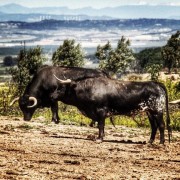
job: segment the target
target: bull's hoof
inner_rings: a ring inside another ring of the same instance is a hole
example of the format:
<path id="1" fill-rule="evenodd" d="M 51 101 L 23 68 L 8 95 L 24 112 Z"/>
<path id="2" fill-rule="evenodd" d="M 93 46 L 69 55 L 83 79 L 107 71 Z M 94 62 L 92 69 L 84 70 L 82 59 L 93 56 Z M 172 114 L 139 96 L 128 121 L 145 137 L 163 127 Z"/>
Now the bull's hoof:
<path id="1" fill-rule="evenodd" d="M 59 124 L 59 120 L 53 120 L 51 121 L 55 123 L 55 124 Z"/>
<path id="2" fill-rule="evenodd" d="M 159 147 L 160 148 L 165 148 L 166 147 L 165 144 L 161 144 L 160 142 Z"/>
<path id="3" fill-rule="evenodd" d="M 165 141 L 166 140 L 160 140 L 160 144 L 159 142 L 160 145 L 164 145 Z"/>
<path id="4" fill-rule="evenodd" d="M 98 143 L 98 144 L 103 142 L 103 140 L 98 138 L 98 140 L 97 138 L 95 142 Z"/>
<path id="5" fill-rule="evenodd" d="M 154 140 L 152 139 L 150 139 L 148 143 L 151 145 L 153 144 Z"/>

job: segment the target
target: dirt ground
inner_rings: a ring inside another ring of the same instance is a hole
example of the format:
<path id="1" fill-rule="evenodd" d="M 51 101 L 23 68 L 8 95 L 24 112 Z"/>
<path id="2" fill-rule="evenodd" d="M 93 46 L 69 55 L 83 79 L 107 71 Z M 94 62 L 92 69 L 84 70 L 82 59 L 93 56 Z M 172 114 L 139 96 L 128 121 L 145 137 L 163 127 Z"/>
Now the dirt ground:
<path id="1" fill-rule="evenodd" d="M 67 179 L 94 180 L 110 180 L 133 179 L 148 180 L 161 179 L 165 180 L 174 179 L 180 179 L 180 132 L 173 132 L 173 139 L 171 144 L 168 144 L 166 131 L 166 142 L 164 146 L 159 144 L 159 135 L 157 135 L 154 145 L 148 145 L 146 142 L 149 138 L 150 129 L 133 128 L 129 128 L 121 126 L 117 126 L 116 129 L 112 126 L 106 126 L 105 130 L 106 135 L 103 143 L 98 144 L 92 140 L 97 134 L 98 130 L 96 128 L 84 127 L 79 127 L 74 125 L 50 124 L 44 123 L 42 119 L 36 119 L 30 122 L 25 122 L 20 118 L 0 117 L 0 180 L 4 179 L 43 180 Z"/>

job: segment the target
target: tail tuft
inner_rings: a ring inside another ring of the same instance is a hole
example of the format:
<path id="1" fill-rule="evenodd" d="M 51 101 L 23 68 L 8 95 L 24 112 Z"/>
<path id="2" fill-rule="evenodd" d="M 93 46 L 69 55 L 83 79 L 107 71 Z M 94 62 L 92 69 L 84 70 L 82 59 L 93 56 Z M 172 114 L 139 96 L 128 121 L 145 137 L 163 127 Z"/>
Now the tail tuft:
<path id="1" fill-rule="evenodd" d="M 167 128 L 168 132 L 168 136 L 169 142 L 169 144 L 172 138 L 172 130 L 170 125 L 168 125 Z"/>

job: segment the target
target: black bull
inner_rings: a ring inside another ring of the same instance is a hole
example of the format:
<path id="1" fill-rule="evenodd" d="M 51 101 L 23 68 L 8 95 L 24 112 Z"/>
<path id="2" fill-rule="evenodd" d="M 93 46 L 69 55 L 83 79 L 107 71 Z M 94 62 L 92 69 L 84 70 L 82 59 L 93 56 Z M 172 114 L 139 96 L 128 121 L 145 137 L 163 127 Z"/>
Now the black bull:
<path id="1" fill-rule="evenodd" d="M 147 115 L 151 125 L 151 134 L 149 142 L 153 143 L 158 128 L 160 132 L 160 143 L 164 144 L 165 139 L 164 136 L 165 124 L 163 118 L 163 113 L 165 108 L 166 112 L 166 123 L 170 140 L 171 133 L 169 112 L 168 109 L 168 98 L 166 89 L 164 85 L 160 83 L 156 82 L 129 82 L 110 79 L 105 77 L 89 78 L 73 81 L 67 81 L 67 83 L 61 82 L 61 79 L 55 75 L 54 77 L 59 81 L 59 88 L 51 95 L 52 99 L 61 101 L 67 104 L 76 106 L 82 113 L 94 121 L 98 121 L 99 134 L 98 139 L 102 142 L 104 134 L 105 118 L 110 117 L 114 115 L 130 115 L 137 112 L 141 111 L 145 111 Z"/>
<path id="2" fill-rule="evenodd" d="M 102 76 L 106 76 L 108 75 L 103 72 L 98 70 L 92 69 L 73 67 L 64 67 L 44 66 L 46 67 L 40 69 L 34 76 L 30 83 L 27 86 L 24 93 L 21 97 L 15 98 L 11 103 L 11 105 L 15 103 L 17 101 L 19 101 L 19 105 L 21 110 L 22 110 L 24 116 L 24 120 L 30 121 L 36 109 L 39 108 L 50 107 L 52 112 L 52 119 L 55 123 L 59 123 L 58 108 L 58 101 L 55 101 L 51 99 L 50 95 L 57 89 L 58 89 L 59 83 L 57 79 L 52 75 L 55 74 L 62 79 L 65 79 L 70 78 L 73 80 L 79 80 L 86 77 L 86 78 Z"/>

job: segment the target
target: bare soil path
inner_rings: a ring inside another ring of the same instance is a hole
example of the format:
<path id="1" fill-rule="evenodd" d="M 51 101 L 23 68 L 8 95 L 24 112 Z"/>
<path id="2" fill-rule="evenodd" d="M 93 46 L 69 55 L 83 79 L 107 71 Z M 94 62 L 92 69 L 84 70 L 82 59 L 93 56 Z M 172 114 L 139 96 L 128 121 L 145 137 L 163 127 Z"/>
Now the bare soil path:
<path id="1" fill-rule="evenodd" d="M 173 132 L 173 141 L 170 145 L 167 140 L 164 146 L 158 144 L 160 139 L 157 135 L 155 145 L 149 145 L 145 142 L 149 139 L 149 133 L 150 129 L 130 128 L 119 126 L 118 125 L 116 130 L 113 126 L 106 126 L 105 132 L 106 136 L 104 142 L 99 145 L 92 140 L 97 133 L 98 132 L 96 128 L 84 127 L 80 127 L 72 125 L 64 125 L 46 124 L 39 120 L 32 121 L 27 123 L 18 118 L 0 117 L 0 180 L 8 179 L 23 180 L 53 180 L 57 179 L 68 180 L 75 179 L 86 180 L 104 180 L 139 179 L 143 180 L 162 179 L 167 180 L 171 179 L 176 180 L 180 179 L 180 132 Z"/>

